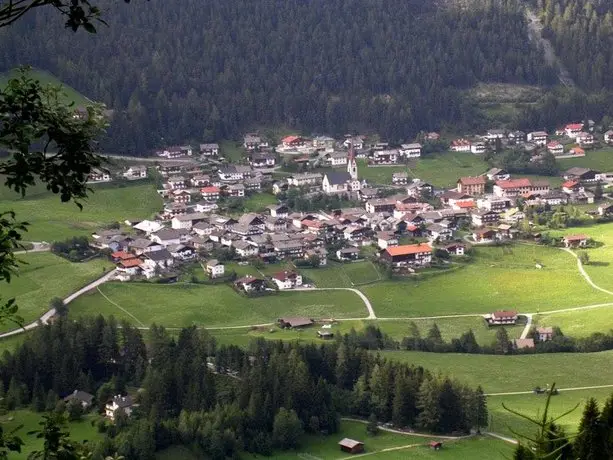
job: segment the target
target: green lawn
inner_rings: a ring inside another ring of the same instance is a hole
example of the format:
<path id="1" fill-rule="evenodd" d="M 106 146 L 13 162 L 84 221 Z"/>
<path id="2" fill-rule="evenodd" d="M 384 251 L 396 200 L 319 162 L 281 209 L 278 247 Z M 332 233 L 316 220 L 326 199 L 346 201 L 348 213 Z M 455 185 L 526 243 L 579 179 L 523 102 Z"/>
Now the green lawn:
<path id="1" fill-rule="evenodd" d="M 96 259 L 83 263 L 72 263 L 51 253 L 32 253 L 19 256 L 25 263 L 20 266 L 20 275 L 12 278 L 9 284 L 2 284 L 2 299 L 15 297 L 19 308 L 19 315 L 23 317 L 26 322 L 33 321 L 48 309 L 49 301 L 54 297 L 65 297 L 103 274 L 103 270 L 112 267 L 108 260 Z M 13 324 L 0 325 L 0 330 L 4 331 L 16 328 Z"/>
<path id="2" fill-rule="evenodd" d="M 30 241 L 49 241 L 63 240 L 75 235 L 88 235 L 104 224 L 118 221 L 122 222 L 126 219 L 149 218 L 161 209 L 162 200 L 151 184 L 111 188 L 94 188 L 94 192 L 83 203 L 82 211 L 73 203 L 61 203 L 59 196 L 48 193 L 41 193 L 40 188 L 34 190 L 34 194 L 21 198 L 16 194 L 5 190 L 0 197 L 0 211 L 12 210 L 17 213 L 17 219 L 31 224 L 27 233 L 24 234 L 24 239 Z"/>
<path id="3" fill-rule="evenodd" d="M 106 283 L 100 290 L 122 309 L 112 304 L 97 292 L 78 298 L 71 306 L 70 312 L 73 316 L 102 314 L 109 315 L 146 325 L 155 323 L 170 327 L 181 327 L 195 325 L 210 327 L 237 326 L 275 322 L 281 316 L 306 316 L 314 318 L 366 317 L 366 309 L 360 298 L 352 292 L 341 291 L 285 292 L 262 297 L 250 298 L 240 295 L 227 285 L 206 286 L 196 285 L 163 285 L 132 283 Z"/>
<path id="4" fill-rule="evenodd" d="M 219 141 L 220 151 L 220 155 L 226 158 L 229 162 L 236 163 L 240 162 L 242 159 L 246 158 L 246 153 L 241 143 L 236 141 L 227 140 Z"/>
<path id="5" fill-rule="evenodd" d="M 533 320 L 536 325 L 545 326 L 559 326 L 565 335 L 573 337 L 583 337 L 598 332 L 606 333 L 613 328 L 613 305 L 593 309 L 555 313 L 534 316 Z"/>
<path id="6" fill-rule="evenodd" d="M 606 148 L 595 150 L 586 150 L 586 154 L 584 157 L 564 159 L 557 160 L 561 170 L 563 171 L 572 167 L 582 167 L 594 169 L 601 172 L 606 172 L 613 171 L 613 148 L 609 147 L 604 147 Z"/>
<path id="7" fill-rule="evenodd" d="M 62 90 L 64 102 L 70 103 L 74 103 L 75 107 L 88 105 L 92 103 L 92 101 L 80 93 L 75 89 L 65 84 L 52 74 L 43 70 L 33 68 L 30 72 L 30 77 L 41 82 L 40 83 L 44 85 L 50 84 L 54 86 L 62 86 Z M 14 78 L 18 76 L 17 68 L 10 71 L 0 74 L 0 87 L 4 88 L 7 85 L 10 78 Z"/>
<path id="8" fill-rule="evenodd" d="M 468 439 L 456 441 L 443 441 L 443 448 L 439 451 L 435 451 L 426 444 L 399 450 L 387 452 L 382 452 L 374 455 L 371 457 L 378 460 L 417 459 L 451 459 L 455 460 L 459 459 L 482 460 L 500 460 L 512 458 L 512 454 L 514 446 L 499 440 L 487 437 L 477 437 Z"/>
<path id="9" fill-rule="evenodd" d="M 351 263 L 342 265 L 342 269 L 353 284 L 353 285 L 357 285 L 375 282 L 381 279 L 381 275 L 375 266 L 371 261 L 362 261 L 364 262 Z"/>
<path id="10" fill-rule="evenodd" d="M 608 302 L 611 297 L 590 287 L 580 275 L 573 257 L 558 249 L 533 245 L 516 245 L 509 247 L 479 247 L 474 249 L 475 253 L 473 261 L 452 271 L 428 277 L 399 281 L 387 281 L 360 287 L 373 304 L 378 317 L 405 317 L 481 313 L 504 309 L 515 309 L 521 312 L 534 312 Z M 537 262 L 543 266 L 541 270 L 534 268 Z"/>
<path id="11" fill-rule="evenodd" d="M 29 432 L 39 430 L 40 428 L 39 423 L 42 419 L 42 415 L 29 410 L 23 409 L 10 412 L 0 417 L 0 423 L 6 433 L 18 427 L 23 426 L 16 433 L 25 443 L 21 453 L 12 453 L 8 455 L 11 460 L 25 460 L 32 451 L 42 449 L 43 445 L 42 440 L 37 439 L 35 434 L 28 434 Z M 101 435 L 91 423 L 99 420 L 100 416 L 96 414 L 88 414 L 80 421 L 70 423 L 68 428 L 71 439 L 79 442 L 86 441 L 92 443 L 101 439 Z"/>
<path id="12" fill-rule="evenodd" d="M 312 268 L 301 268 L 300 271 L 304 277 L 310 282 L 315 284 L 316 287 L 352 287 L 352 283 L 351 280 L 342 268 L 342 264 L 334 262 L 328 261 L 328 265 L 324 267 Z"/>
<path id="13" fill-rule="evenodd" d="M 446 354 L 421 352 L 382 352 L 388 358 L 419 365 L 434 372 L 440 371 L 472 386 L 481 385 L 486 393 L 529 391 L 536 386 L 543 386 L 554 381 L 559 388 L 605 385 L 613 383 L 613 369 L 610 365 L 613 355 L 613 351 L 580 354 L 560 353 L 504 356 L 494 355 Z"/>
<path id="14" fill-rule="evenodd" d="M 268 193 L 258 193 L 249 197 L 244 200 L 243 205 L 245 212 L 262 212 L 266 211 L 266 207 L 270 205 L 277 204 L 278 202 L 277 198 L 273 195 Z"/>

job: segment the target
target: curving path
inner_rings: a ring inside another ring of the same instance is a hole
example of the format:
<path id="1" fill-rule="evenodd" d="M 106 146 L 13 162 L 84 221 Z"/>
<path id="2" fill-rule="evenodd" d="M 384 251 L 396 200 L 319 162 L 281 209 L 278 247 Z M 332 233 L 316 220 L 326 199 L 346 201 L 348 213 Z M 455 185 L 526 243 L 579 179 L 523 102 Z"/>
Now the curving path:
<path id="1" fill-rule="evenodd" d="M 341 290 L 350 291 L 356 294 L 361 298 L 365 305 L 369 313 L 368 317 L 364 318 L 345 318 L 345 320 L 378 319 L 375 313 L 371 303 L 367 297 L 360 291 L 356 289 L 352 288 L 295 288 L 294 291 L 312 291 L 335 290 Z"/>
<path id="2" fill-rule="evenodd" d="M 580 259 L 575 252 L 568 248 L 560 248 L 564 251 L 570 254 L 577 259 L 577 266 L 580 273 L 588 283 L 595 289 L 605 293 L 613 296 L 613 292 L 600 287 L 593 282 L 590 277 L 585 270 L 582 263 Z"/>

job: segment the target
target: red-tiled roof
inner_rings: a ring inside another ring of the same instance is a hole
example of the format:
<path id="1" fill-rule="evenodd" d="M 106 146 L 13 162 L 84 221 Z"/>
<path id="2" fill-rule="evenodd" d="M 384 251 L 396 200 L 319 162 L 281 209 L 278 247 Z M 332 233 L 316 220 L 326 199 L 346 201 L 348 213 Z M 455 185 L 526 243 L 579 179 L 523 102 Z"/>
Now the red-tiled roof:
<path id="1" fill-rule="evenodd" d="M 207 193 L 219 193 L 220 191 L 219 187 L 211 186 L 209 187 L 204 187 L 200 189 L 200 192 L 204 194 Z"/>
<path id="2" fill-rule="evenodd" d="M 569 235 L 564 237 L 565 240 L 568 241 L 578 241 L 587 240 L 588 238 L 589 237 L 583 234 L 577 234 L 575 235 Z"/>
<path id="3" fill-rule="evenodd" d="M 462 201 L 458 201 L 454 204 L 460 208 L 465 209 L 476 207 L 474 201 L 470 200 L 464 200 Z"/>
<path id="4" fill-rule="evenodd" d="M 299 136 L 291 135 L 282 139 L 282 142 L 285 143 L 291 143 L 301 139 L 300 138 Z"/>
<path id="5" fill-rule="evenodd" d="M 407 224 L 407 230 L 412 231 L 412 232 L 418 229 L 418 227 L 412 224 Z"/>
<path id="6" fill-rule="evenodd" d="M 572 123 L 566 125 L 565 129 L 574 130 L 580 130 L 583 128 L 583 124 L 581 123 Z"/>
<path id="7" fill-rule="evenodd" d="M 585 154 L 585 150 L 579 147 L 573 147 L 575 148 L 571 149 L 571 153 L 575 154 L 576 155 L 583 155 Z"/>
<path id="8" fill-rule="evenodd" d="M 525 178 L 518 179 L 514 179 L 503 181 L 496 181 L 496 185 L 503 189 L 512 189 L 525 187 L 529 187 L 532 185 L 529 179 Z"/>
<path id="9" fill-rule="evenodd" d="M 569 181 L 565 181 L 562 185 L 563 188 L 572 188 L 578 185 L 579 183 L 578 181 L 574 180 L 567 180 Z"/>
<path id="10" fill-rule="evenodd" d="M 143 262 L 139 259 L 135 258 L 131 259 L 123 260 L 118 264 L 123 268 L 132 268 L 140 265 Z"/>
<path id="11" fill-rule="evenodd" d="M 390 256 L 398 256 L 414 254 L 427 253 L 432 253 L 432 248 L 427 245 L 414 244 L 412 245 L 404 245 L 387 248 L 386 251 Z"/>
<path id="12" fill-rule="evenodd" d="M 463 177 L 459 179 L 459 182 L 464 185 L 485 185 L 486 181 L 484 177 L 480 176 L 478 177 Z"/>
<path id="13" fill-rule="evenodd" d="M 560 142 L 556 141 L 552 141 L 547 144 L 547 147 L 551 149 L 551 148 L 555 148 L 563 146 L 562 145 Z"/>
<path id="14" fill-rule="evenodd" d="M 298 274 L 292 271 L 283 271 L 277 273 L 273 275 L 273 278 L 278 280 L 280 281 L 284 281 L 290 278 L 295 278 Z"/>
<path id="15" fill-rule="evenodd" d="M 492 314 L 492 317 L 497 318 L 504 318 L 517 317 L 517 311 L 511 310 L 507 311 L 497 311 Z"/>
<path id="16" fill-rule="evenodd" d="M 114 259 L 120 259 L 122 260 L 131 259 L 135 257 L 134 255 L 125 251 L 118 251 L 112 253 L 111 256 Z"/>

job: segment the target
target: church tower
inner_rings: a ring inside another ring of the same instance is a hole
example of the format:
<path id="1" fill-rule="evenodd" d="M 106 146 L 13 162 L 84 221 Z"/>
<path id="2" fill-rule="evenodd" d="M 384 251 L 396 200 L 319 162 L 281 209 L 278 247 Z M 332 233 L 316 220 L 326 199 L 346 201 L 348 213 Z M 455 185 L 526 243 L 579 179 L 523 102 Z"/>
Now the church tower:
<path id="1" fill-rule="evenodd" d="M 347 167 L 347 171 L 349 174 L 352 180 L 358 180 L 358 171 L 357 164 L 355 158 L 353 146 L 351 144 L 348 152 Z"/>

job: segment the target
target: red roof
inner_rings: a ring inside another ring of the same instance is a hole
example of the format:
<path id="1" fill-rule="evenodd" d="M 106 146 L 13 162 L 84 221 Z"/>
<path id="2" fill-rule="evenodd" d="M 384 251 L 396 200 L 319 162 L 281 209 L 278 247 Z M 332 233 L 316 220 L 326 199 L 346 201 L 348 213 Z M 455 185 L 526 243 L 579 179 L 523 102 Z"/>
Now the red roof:
<path id="1" fill-rule="evenodd" d="M 513 189 L 518 188 L 529 187 L 532 185 L 529 179 L 525 178 L 518 179 L 514 179 L 502 181 L 496 181 L 496 185 L 503 189 Z"/>
<path id="2" fill-rule="evenodd" d="M 508 311 L 497 311 L 492 314 L 492 317 L 497 318 L 512 318 L 517 317 L 517 311 L 510 310 Z"/>
<path id="3" fill-rule="evenodd" d="M 135 257 L 133 254 L 123 251 L 112 252 L 111 257 L 114 259 L 119 259 L 124 260 L 131 259 Z"/>
<path id="4" fill-rule="evenodd" d="M 387 248 L 386 251 L 390 256 L 398 256 L 414 254 L 427 253 L 432 253 L 432 248 L 427 245 L 415 244 L 412 245 L 404 245 Z"/>
<path id="5" fill-rule="evenodd" d="M 140 265 L 142 262 L 141 260 L 136 258 L 132 258 L 132 259 L 123 260 L 118 264 L 123 268 L 132 268 Z"/>
<path id="6" fill-rule="evenodd" d="M 565 129 L 572 130 L 581 130 L 583 127 L 583 123 L 572 123 L 566 125 Z"/>
<path id="7" fill-rule="evenodd" d="M 273 278 L 278 280 L 280 281 L 284 281 L 290 278 L 294 278 L 297 277 L 297 273 L 296 273 L 292 271 L 282 271 L 284 272 L 279 272 L 273 275 Z"/>
<path id="8" fill-rule="evenodd" d="M 575 148 L 571 149 L 571 153 L 575 154 L 576 155 L 585 155 L 585 150 L 579 147 L 573 147 Z"/>
<path id="9" fill-rule="evenodd" d="M 418 229 L 418 227 L 412 224 L 407 224 L 407 225 L 406 229 L 413 232 L 414 231 Z"/>
<path id="10" fill-rule="evenodd" d="M 459 179 L 459 182 L 464 185 L 485 185 L 486 181 L 484 177 L 480 176 L 478 177 L 463 177 Z"/>
<path id="11" fill-rule="evenodd" d="M 301 139 L 299 136 L 292 135 L 288 136 L 287 136 L 281 140 L 285 144 L 293 143 L 294 142 Z"/>
<path id="12" fill-rule="evenodd" d="M 458 201 L 454 204 L 457 206 L 463 209 L 466 208 L 471 208 L 475 207 L 475 205 L 474 201 L 470 200 L 465 200 L 463 201 Z"/>
<path id="13" fill-rule="evenodd" d="M 552 141 L 547 144 L 547 146 L 549 149 L 553 148 L 562 147 L 562 144 L 560 142 L 556 141 Z"/>
<path id="14" fill-rule="evenodd" d="M 588 238 L 589 237 L 583 234 L 577 234 L 575 235 L 569 235 L 564 237 L 565 240 L 568 241 L 578 241 L 587 240 Z"/>
<path id="15" fill-rule="evenodd" d="M 562 185 L 563 188 L 572 188 L 578 185 L 579 183 L 578 181 L 574 180 L 569 180 L 565 182 Z"/>
<path id="16" fill-rule="evenodd" d="M 452 141 L 452 146 L 469 146 L 471 145 L 470 141 L 469 141 L 465 139 L 457 139 Z"/>
<path id="17" fill-rule="evenodd" d="M 215 193 L 219 193 L 220 191 L 219 187 L 211 186 L 209 187 L 204 187 L 200 189 L 200 192 L 203 194 L 207 193 L 211 194 Z"/>

